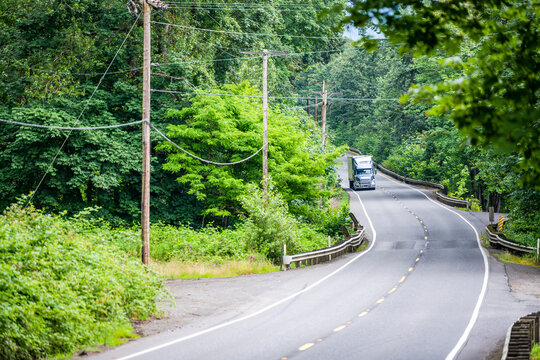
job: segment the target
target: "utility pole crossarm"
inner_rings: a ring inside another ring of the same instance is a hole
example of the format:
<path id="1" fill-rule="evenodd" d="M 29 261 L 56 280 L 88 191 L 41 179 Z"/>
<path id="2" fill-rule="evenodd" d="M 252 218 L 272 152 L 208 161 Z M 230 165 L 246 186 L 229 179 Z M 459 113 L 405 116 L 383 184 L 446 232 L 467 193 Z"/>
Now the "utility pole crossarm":
<path id="1" fill-rule="evenodd" d="M 146 0 L 146 4 L 147 3 L 153 7 L 157 9 L 167 9 L 168 7 L 168 5 L 164 3 L 160 0 Z"/>

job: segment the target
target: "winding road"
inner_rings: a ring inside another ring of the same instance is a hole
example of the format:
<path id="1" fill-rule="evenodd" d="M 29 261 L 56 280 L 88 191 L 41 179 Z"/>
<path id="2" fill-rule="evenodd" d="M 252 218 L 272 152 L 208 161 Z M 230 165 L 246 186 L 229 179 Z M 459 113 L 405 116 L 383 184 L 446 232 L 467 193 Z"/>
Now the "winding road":
<path id="1" fill-rule="evenodd" d="M 363 359 L 429 359 L 482 358 L 473 343 L 469 352 L 462 353 L 476 324 L 486 296 L 489 277 L 488 259 L 480 248 L 477 230 L 463 215 L 429 198 L 429 192 L 419 190 L 378 174 L 376 191 L 350 191 L 351 209 L 366 227 L 371 241 L 367 250 L 359 254 L 350 255 L 329 265 L 322 265 L 317 272 L 301 270 L 291 271 L 301 286 L 288 293 L 283 291 L 280 295 L 250 306 L 248 311 L 233 314 L 203 329 L 190 329 L 147 337 L 93 357 L 97 359 Z M 341 178 L 346 180 L 346 170 L 343 166 L 339 169 Z"/>

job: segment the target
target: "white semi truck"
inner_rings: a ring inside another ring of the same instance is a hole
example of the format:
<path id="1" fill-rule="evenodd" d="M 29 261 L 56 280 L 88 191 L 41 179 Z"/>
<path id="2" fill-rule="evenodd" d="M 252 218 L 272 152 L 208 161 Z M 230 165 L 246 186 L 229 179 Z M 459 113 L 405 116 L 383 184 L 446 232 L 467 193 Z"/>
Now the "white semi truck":
<path id="1" fill-rule="evenodd" d="M 365 189 L 376 189 L 375 175 L 376 171 L 374 164 L 373 159 L 371 155 L 362 155 L 360 156 L 353 156 L 347 158 L 348 166 L 349 184 L 350 188 L 354 190 Z"/>

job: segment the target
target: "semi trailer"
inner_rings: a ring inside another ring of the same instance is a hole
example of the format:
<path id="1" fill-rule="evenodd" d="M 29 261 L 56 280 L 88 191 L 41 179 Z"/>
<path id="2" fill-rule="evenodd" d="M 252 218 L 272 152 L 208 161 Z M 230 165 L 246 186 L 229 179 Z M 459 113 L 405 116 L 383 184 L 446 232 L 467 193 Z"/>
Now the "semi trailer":
<path id="1" fill-rule="evenodd" d="M 374 164 L 372 155 L 362 155 L 360 156 L 347 157 L 348 167 L 349 183 L 349 187 L 354 190 L 367 189 L 376 189 L 375 175 L 376 171 Z"/>

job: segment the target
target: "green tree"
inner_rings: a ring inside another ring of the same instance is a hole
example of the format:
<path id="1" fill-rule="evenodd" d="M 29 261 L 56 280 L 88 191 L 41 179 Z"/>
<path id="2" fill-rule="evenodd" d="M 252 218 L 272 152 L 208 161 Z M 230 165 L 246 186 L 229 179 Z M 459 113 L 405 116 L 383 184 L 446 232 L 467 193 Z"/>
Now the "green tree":
<path id="1" fill-rule="evenodd" d="M 180 110 L 169 110 L 168 117 L 172 123 L 168 128 L 168 136 L 175 140 L 181 147 L 200 157 L 216 162 L 227 163 L 238 161 L 256 152 L 262 145 L 262 109 L 259 99 L 242 96 L 258 96 L 258 92 L 246 83 L 238 85 L 228 85 L 214 91 L 227 93 L 240 96 L 199 96 L 193 99 L 191 107 Z M 320 197 L 331 195 L 327 190 L 320 189 L 319 185 L 326 182 L 328 171 L 343 149 L 339 148 L 327 153 L 321 153 L 320 145 L 314 146 L 316 130 L 310 120 L 306 121 L 297 116 L 288 115 L 278 110 L 269 109 L 269 173 L 279 192 L 286 201 L 316 203 Z M 230 166 L 220 166 L 204 163 L 176 149 L 169 142 L 164 142 L 157 148 L 169 152 L 164 168 L 179 175 L 178 181 L 189 185 L 189 193 L 194 194 L 203 205 L 202 215 L 223 218 L 226 224 L 229 216 L 238 214 L 241 210 L 239 199 L 245 192 L 249 183 L 259 184 L 261 180 L 261 156 L 259 155 L 245 162 Z"/>

